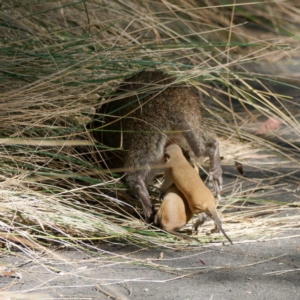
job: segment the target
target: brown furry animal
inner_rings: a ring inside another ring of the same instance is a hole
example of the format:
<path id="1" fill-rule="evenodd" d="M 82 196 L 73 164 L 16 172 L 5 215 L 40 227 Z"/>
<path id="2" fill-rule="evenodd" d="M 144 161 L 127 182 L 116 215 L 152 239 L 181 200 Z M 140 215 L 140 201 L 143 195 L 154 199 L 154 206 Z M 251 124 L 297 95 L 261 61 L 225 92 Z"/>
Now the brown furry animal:
<path id="1" fill-rule="evenodd" d="M 232 242 L 223 229 L 216 210 L 216 206 L 214 197 L 209 189 L 205 185 L 193 167 L 188 162 L 185 158 L 181 149 L 177 144 L 172 144 L 166 147 L 165 156 L 166 161 L 165 178 L 160 191 L 164 192 L 174 183 L 187 201 L 190 209 L 193 214 L 205 213 L 214 220 L 216 227 L 221 231 L 232 245 Z"/>
<path id="2" fill-rule="evenodd" d="M 198 238 L 194 238 L 180 233 L 176 231 L 178 231 L 189 222 L 193 215 L 190 209 L 187 201 L 182 194 L 175 185 L 172 185 L 166 192 L 163 197 L 163 201 L 159 209 L 155 215 L 154 221 L 154 225 L 158 226 L 164 230 L 172 234 L 180 237 L 186 239 L 199 242 Z M 198 219 L 193 226 L 197 230 L 199 226 L 205 222 L 206 218 L 205 213 L 199 214 Z"/>
<path id="3" fill-rule="evenodd" d="M 190 221 L 193 215 L 190 209 L 187 201 L 181 192 L 177 188 L 173 183 L 167 190 L 164 194 L 162 198 L 163 201 L 160 207 L 155 216 L 154 224 L 160 226 L 164 230 L 173 234 L 181 236 L 185 238 L 187 237 L 182 235 L 175 232 L 178 231 Z M 198 226 L 203 224 L 205 220 L 205 216 L 201 214 L 198 219 L 194 226 L 197 231 Z M 189 162 L 198 174 L 199 170 L 198 167 L 190 161 Z"/>
<path id="4" fill-rule="evenodd" d="M 166 192 L 163 197 L 163 201 L 160 207 L 155 216 L 154 224 L 160 226 L 164 230 L 173 234 L 185 238 L 188 237 L 175 231 L 178 231 L 189 222 L 193 215 L 186 200 L 181 192 L 177 188 L 175 185 L 172 185 Z"/>
<path id="5" fill-rule="evenodd" d="M 104 145 L 115 149 L 115 151 L 101 152 L 105 157 L 105 164 L 111 168 L 127 168 L 127 174 L 125 180 L 142 204 L 146 221 L 152 221 L 154 214 L 154 209 L 147 190 L 147 182 L 153 178 L 156 170 L 151 169 L 151 166 L 162 162 L 166 143 L 171 139 L 180 145 L 187 144 L 196 157 L 208 155 L 210 159 L 210 169 L 209 182 L 214 183 L 218 196 L 220 192 L 222 183 L 222 171 L 220 165 L 219 147 L 215 136 L 204 123 L 201 116 L 199 96 L 194 93 L 191 88 L 183 84 L 176 83 L 176 78 L 159 71 L 142 71 L 127 79 L 115 93 L 115 99 L 107 99 L 101 107 L 97 109 L 95 119 L 90 125 L 95 138 Z"/>

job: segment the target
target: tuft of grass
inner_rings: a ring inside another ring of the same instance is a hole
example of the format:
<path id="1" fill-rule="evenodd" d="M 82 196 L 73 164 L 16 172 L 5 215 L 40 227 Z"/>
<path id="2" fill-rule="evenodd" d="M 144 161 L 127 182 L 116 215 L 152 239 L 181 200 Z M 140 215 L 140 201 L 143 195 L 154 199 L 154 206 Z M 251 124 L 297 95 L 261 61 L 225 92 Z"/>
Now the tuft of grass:
<path id="1" fill-rule="evenodd" d="M 238 162 L 246 169 L 271 172 L 274 179 L 284 179 L 286 167 L 295 171 L 299 166 L 299 142 L 290 137 L 291 133 L 297 136 L 300 132 L 297 100 L 275 90 L 274 86 L 299 92 L 294 74 L 288 67 L 298 62 L 299 3 L 291 0 L 282 2 L 250 1 L 236 3 L 210 0 L 201 5 L 189 0 L 173 2 L 104 1 L 96 0 L 75 2 L 65 1 L 39 1 L 5 2 L 1 4 L 0 21 L 0 77 L 1 97 L 0 106 L 1 122 L 0 187 L 1 191 L 0 214 L 0 242 L 18 249 L 56 246 L 94 249 L 96 243 L 130 243 L 146 247 L 161 247 L 174 248 L 187 245 L 187 241 L 179 240 L 168 234 L 146 225 L 138 216 L 141 211 L 140 204 L 125 193 L 126 188 L 117 172 L 104 170 L 100 163 L 105 147 L 94 142 L 86 125 L 93 119 L 96 108 L 109 96 L 115 101 L 127 95 L 116 95 L 115 91 L 122 79 L 142 69 L 160 69 L 177 77 L 178 81 L 193 85 L 203 99 L 203 112 L 208 124 L 220 135 L 224 166 L 233 166 Z M 236 179 L 234 184 L 225 186 L 225 199 L 220 206 L 229 235 L 240 240 L 249 238 L 260 239 L 288 229 L 295 230 L 300 218 L 282 216 L 282 212 L 292 212 L 300 208 L 287 204 L 270 202 L 266 198 L 252 206 L 245 205 L 255 199 L 255 190 L 268 189 L 260 180 L 239 177 L 231 170 Z M 284 125 L 268 137 L 255 134 L 260 122 L 271 116 L 278 116 Z M 207 236 L 205 230 L 212 224 L 208 223 L 198 235 L 201 243 L 223 239 L 221 235 Z M 158 204 L 155 182 L 150 192 L 154 202 Z M 284 72 L 278 73 L 277 62 L 286 67 Z M 205 171 L 207 165 L 205 158 L 201 163 Z M 262 213 L 270 210 L 274 211 L 266 217 Z M 254 185 L 255 189 L 245 186 L 245 182 Z M 292 174 L 289 180 L 295 180 Z"/>

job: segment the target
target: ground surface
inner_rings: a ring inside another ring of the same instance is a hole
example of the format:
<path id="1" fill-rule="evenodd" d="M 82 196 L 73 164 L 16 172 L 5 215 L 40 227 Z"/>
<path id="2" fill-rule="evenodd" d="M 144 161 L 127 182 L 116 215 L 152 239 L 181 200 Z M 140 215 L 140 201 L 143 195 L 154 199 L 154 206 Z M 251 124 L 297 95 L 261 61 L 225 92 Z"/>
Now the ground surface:
<path id="1" fill-rule="evenodd" d="M 87 252 L 60 250 L 54 252 L 55 256 L 48 254 L 15 252 L 15 255 L 3 254 L 0 258 L 0 265 L 9 267 L 22 275 L 22 279 L 7 277 L 0 277 L 0 300 L 25 299 L 153 299 L 176 299 L 181 300 L 212 299 L 300 299 L 300 223 L 299 226 L 282 233 L 269 236 L 263 241 L 259 242 L 247 241 L 243 237 L 233 239 L 234 245 L 207 244 L 202 247 L 186 247 L 175 251 L 163 248 L 149 249 L 134 246 L 118 244 L 103 244 L 97 246 L 97 252 Z M 293 185 L 280 191 L 279 185 L 276 195 L 271 197 L 291 202 L 299 199 L 299 191 L 295 192 Z M 1 291 L 22 293 L 24 298 L 12 298 L 8 296 L 1 295 Z M 226 175 L 228 169 L 224 168 L 225 190 L 235 179 Z M 231 238 L 233 233 L 229 229 L 228 234 Z M 229 188 L 228 193 L 233 192 Z"/>
<path id="2" fill-rule="evenodd" d="M 79 252 L 71 251 L 57 252 L 58 258 L 41 257 L 37 260 L 32 260 L 24 255 L 2 257 L 1 262 L 11 266 L 19 266 L 16 270 L 22 274 L 22 280 L 3 277 L 0 279 L 1 289 L 15 283 L 9 290 L 26 293 L 22 299 L 27 299 L 31 293 L 39 293 L 36 299 L 46 299 L 50 296 L 55 299 L 187 299 L 300 299 L 300 235 L 296 237 L 256 243 L 236 244 L 232 246 L 212 246 L 195 251 L 191 250 L 171 251 L 163 250 L 163 258 L 158 260 L 161 249 L 147 251 L 130 246 L 104 246 L 105 250 L 114 253 L 114 258 L 94 255 L 87 255 Z M 126 262 L 122 262 L 122 257 L 117 256 L 127 254 Z"/>
<path id="3" fill-rule="evenodd" d="M 298 216 L 291 226 L 287 223 L 286 232 L 280 220 L 275 223 L 262 223 L 261 229 L 256 223 L 249 223 L 238 237 L 234 234 L 236 224 L 224 223 L 227 234 L 233 239 L 234 245 L 208 244 L 201 246 L 186 246 L 175 251 L 164 248 L 145 249 L 131 245 L 115 244 L 103 244 L 96 246 L 93 252 L 68 251 L 62 248 L 51 254 L 28 251 L 10 253 L 0 252 L 0 273 L 4 266 L 20 274 L 23 278 L 0 277 L 0 300 L 29 299 L 147 299 L 176 299 L 181 300 L 218 299 L 300 299 L 300 225 Z M 247 177 L 241 177 L 234 167 L 224 166 L 224 196 L 236 194 L 237 198 L 244 195 L 246 190 L 250 191 L 252 198 L 277 200 L 287 203 L 299 203 L 299 174 L 285 170 L 286 176 L 264 172 L 253 172 L 250 166 L 245 166 L 244 171 Z M 288 210 L 284 207 L 271 213 L 289 219 L 300 214 L 297 206 Z M 247 241 L 250 231 L 253 236 L 252 224 L 256 224 L 257 232 L 263 241 Z M 273 224 L 273 230 L 264 234 L 266 224 Z M 281 176 L 279 181 L 274 180 L 274 176 Z M 269 215 L 261 216 L 268 219 Z"/>

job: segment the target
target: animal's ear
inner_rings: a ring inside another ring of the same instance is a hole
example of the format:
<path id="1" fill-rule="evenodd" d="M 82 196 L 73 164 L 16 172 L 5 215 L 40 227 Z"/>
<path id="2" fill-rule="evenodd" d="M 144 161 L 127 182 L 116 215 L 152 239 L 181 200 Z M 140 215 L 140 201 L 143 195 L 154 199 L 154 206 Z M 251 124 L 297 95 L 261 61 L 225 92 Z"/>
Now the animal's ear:
<path id="1" fill-rule="evenodd" d="M 170 156 L 169 154 L 165 153 L 164 157 L 165 159 L 165 163 L 168 163 L 169 162 L 171 157 Z"/>

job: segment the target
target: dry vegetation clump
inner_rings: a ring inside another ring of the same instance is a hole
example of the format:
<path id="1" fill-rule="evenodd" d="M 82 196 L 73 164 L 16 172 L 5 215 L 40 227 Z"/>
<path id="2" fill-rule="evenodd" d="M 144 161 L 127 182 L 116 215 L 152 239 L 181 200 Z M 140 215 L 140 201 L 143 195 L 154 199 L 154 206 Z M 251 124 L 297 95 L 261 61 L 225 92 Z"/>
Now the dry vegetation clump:
<path id="1" fill-rule="evenodd" d="M 96 242 L 128 242 L 141 245 L 158 245 L 172 248 L 186 243 L 153 228 L 149 228 L 137 217 L 140 211 L 139 203 L 129 197 L 123 202 L 125 186 L 116 172 L 103 170 L 99 162 L 104 146 L 95 145 L 87 126 L 102 99 L 113 94 L 122 79 L 144 68 L 163 70 L 194 86 L 204 98 L 203 108 L 204 116 L 220 137 L 225 171 L 235 177 L 234 183 L 225 185 L 224 197 L 220 204 L 227 231 L 233 239 L 261 239 L 285 230 L 296 231 L 300 221 L 294 213 L 299 207 L 295 200 L 286 203 L 273 200 L 275 195 L 298 184 L 295 173 L 299 167 L 299 123 L 298 78 L 294 66 L 299 63 L 299 16 L 300 4 L 294 0 L 273 2 L 267 1 L 238 1 L 234 4 L 230 1 L 107 1 L 95 0 L 79 2 L 69 1 L 6 1 L 1 4 L 0 21 L 0 87 L 1 91 L 0 112 L 1 151 L 0 158 L 0 242 L 8 246 L 37 248 L 52 245 L 93 248 Z M 255 134 L 261 123 L 272 115 L 278 117 L 284 125 L 268 135 L 259 136 Z M 199 240 L 205 242 L 213 239 L 205 236 L 205 226 Z M 255 176 L 258 171 L 268 172 L 265 178 Z M 241 177 L 236 170 L 235 164 L 247 177 Z M 157 194 L 153 186 L 151 194 L 155 202 Z"/>

